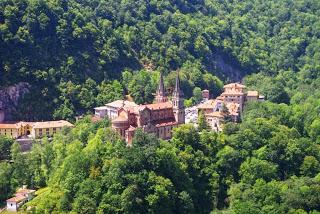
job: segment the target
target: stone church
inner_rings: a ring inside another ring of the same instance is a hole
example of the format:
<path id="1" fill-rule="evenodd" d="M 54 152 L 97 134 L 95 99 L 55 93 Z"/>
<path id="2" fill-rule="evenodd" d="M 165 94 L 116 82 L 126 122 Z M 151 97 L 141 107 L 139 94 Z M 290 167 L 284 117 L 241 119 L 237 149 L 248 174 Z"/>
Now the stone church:
<path id="1" fill-rule="evenodd" d="M 164 85 L 163 78 L 162 74 L 161 74 L 158 88 L 156 92 L 155 103 L 151 104 L 132 106 L 125 106 L 125 105 L 118 110 L 118 117 L 112 120 L 112 126 L 126 141 L 130 145 L 132 144 L 132 140 L 136 129 L 139 128 L 148 133 L 152 133 L 162 139 L 170 139 L 172 136 L 172 129 L 177 126 L 185 123 L 185 109 L 184 104 L 183 93 L 180 89 L 180 84 L 179 73 L 177 73 L 175 84 L 175 88 L 173 92 L 172 100 L 169 102 Z"/>

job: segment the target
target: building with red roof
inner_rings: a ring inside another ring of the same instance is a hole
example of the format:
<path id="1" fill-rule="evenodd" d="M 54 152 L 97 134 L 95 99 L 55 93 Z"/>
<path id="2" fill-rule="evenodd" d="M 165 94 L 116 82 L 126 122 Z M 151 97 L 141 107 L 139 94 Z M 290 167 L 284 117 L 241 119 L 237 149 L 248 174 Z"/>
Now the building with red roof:
<path id="1" fill-rule="evenodd" d="M 25 187 L 18 189 L 16 193 L 15 192 L 15 196 L 6 200 L 7 206 L 7 211 L 13 212 L 17 212 L 20 207 L 25 203 L 31 200 L 34 196 L 35 190 L 25 188 Z"/>
<path id="2" fill-rule="evenodd" d="M 224 120 L 225 117 L 229 117 L 234 122 L 238 122 L 244 107 L 247 102 L 256 101 L 263 101 L 264 97 L 260 95 L 258 91 L 245 91 L 246 87 L 239 83 L 231 83 L 224 86 L 224 92 L 214 100 L 209 100 L 197 106 L 198 112 L 203 111 L 205 115 L 207 121 L 211 128 L 216 131 L 221 131 Z"/>
<path id="3" fill-rule="evenodd" d="M 180 89 L 180 83 L 179 74 L 177 74 L 174 92 L 173 93 L 172 101 L 168 101 L 163 81 L 163 77 L 161 73 L 158 89 L 156 92 L 155 103 L 151 104 L 141 105 L 136 106 L 132 105 L 129 107 L 123 107 L 118 110 L 118 116 L 112 120 L 112 126 L 126 141 L 130 145 L 132 144 L 132 140 L 135 132 L 137 128 L 141 128 L 145 132 L 154 134 L 160 138 L 165 139 L 170 139 L 172 136 L 172 129 L 177 126 L 181 124 L 185 123 L 185 110 L 183 97 L 183 93 Z"/>

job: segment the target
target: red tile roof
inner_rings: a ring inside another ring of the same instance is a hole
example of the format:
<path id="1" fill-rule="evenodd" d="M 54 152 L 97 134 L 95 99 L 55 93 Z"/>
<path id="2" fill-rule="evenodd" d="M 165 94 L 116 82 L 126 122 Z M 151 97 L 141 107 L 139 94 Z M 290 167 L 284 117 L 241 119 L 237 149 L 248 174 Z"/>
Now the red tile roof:
<path id="1" fill-rule="evenodd" d="M 177 125 L 178 123 L 175 121 L 172 121 L 170 122 L 158 123 L 154 126 L 158 127 L 167 126 Z"/>
<path id="2" fill-rule="evenodd" d="M 127 122 L 128 120 L 128 118 L 123 115 L 121 115 L 112 120 L 112 122 Z"/>
<path id="3" fill-rule="evenodd" d="M 215 112 L 211 112 L 213 113 L 206 114 L 206 117 L 216 117 L 223 118 L 224 116 L 225 115 L 221 112 L 217 111 Z"/>
<path id="4" fill-rule="evenodd" d="M 245 88 L 245 86 L 239 83 L 231 83 L 223 86 L 225 87 L 223 88 Z"/>
<path id="5" fill-rule="evenodd" d="M 40 129 L 47 128 L 58 128 L 66 126 L 69 127 L 73 127 L 74 125 L 67 121 L 63 120 L 58 120 L 60 121 L 51 121 L 37 122 L 33 124 L 33 128 L 35 129 L 42 128 Z"/>
<path id="6" fill-rule="evenodd" d="M 210 108 L 208 109 L 213 108 L 216 106 L 216 100 L 215 100 L 211 99 L 213 100 L 208 100 L 207 102 L 200 104 L 196 107 L 199 109 L 207 109 Z"/>
<path id="7" fill-rule="evenodd" d="M 0 123 L 0 128 L 5 129 L 18 129 L 19 127 L 19 123 L 2 123 L 1 125 Z"/>
<path id="8" fill-rule="evenodd" d="M 153 121 L 153 124 L 157 127 L 159 127 L 166 126 L 179 124 L 175 121 L 175 118 L 170 118 L 163 120 Z"/>
<path id="9" fill-rule="evenodd" d="M 106 106 L 115 108 L 128 107 L 134 107 L 139 106 L 135 103 L 130 101 L 124 100 L 118 100 L 114 101 L 110 103 L 106 104 Z"/>
<path id="10" fill-rule="evenodd" d="M 146 107 L 152 110 L 162 109 L 166 109 L 171 108 L 173 107 L 171 102 L 162 102 L 164 103 L 159 103 L 149 104 L 145 105 Z"/>
<path id="11" fill-rule="evenodd" d="M 36 190 L 28 189 L 24 189 L 20 188 L 22 189 L 18 189 L 16 193 L 17 194 L 25 194 L 34 193 L 35 191 Z"/>
<path id="12" fill-rule="evenodd" d="M 5 201 L 9 202 L 13 202 L 17 203 L 25 200 L 27 197 L 22 195 L 18 195 L 20 196 L 17 196 L 10 198 Z"/>
<path id="13" fill-rule="evenodd" d="M 223 96 L 227 96 L 232 95 L 230 96 L 236 95 L 234 96 L 240 95 L 244 95 L 244 93 L 243 92 L 231 91 L 227 91 L 229 92 L 224 92 L 220 95 Z"/>

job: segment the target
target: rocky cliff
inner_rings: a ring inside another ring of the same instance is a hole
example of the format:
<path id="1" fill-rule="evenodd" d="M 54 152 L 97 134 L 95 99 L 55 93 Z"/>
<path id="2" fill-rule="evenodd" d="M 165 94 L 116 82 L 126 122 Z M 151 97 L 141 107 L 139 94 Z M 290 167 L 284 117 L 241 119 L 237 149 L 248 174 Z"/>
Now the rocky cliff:
<path id="1" fill-rule="evenodd" d="M 20 83 L 4 88 L 0 90 L 0 121 L 3 120 L 9 121 L 16 110 L 16 108 L 18 104 L 20 99 L 27 93 L 29 93 L 30 86 L 31 85 L 25 82 L 20 82 Z"/>
<path id="2" fill-rule="evenodd" d="M 210 63 L 206 64 L 206 69 L 214 75 L 219 77 L 222 80 L 227 83 L 230 82 L 241 82 L 243 77 L 247 74 L 247 71 L 242 68 L 241 67 L 237 62 L 236 60 L 231 58 L 223 53 L 217 52 L 217 53 L 213 55 L 209 58 Z"/>
<path id="3" fill-rule="evenodd" d="M 229 61 L 227 60 L 229 59 L 218 54 L 215 58 L 215 65 L 217 70 L 216 71 L 221 78 L 229 82 L 241 82 L 242 79 L 245 74 L 245 72 L 240 69 L 240 67 L 233 64 Z"/>

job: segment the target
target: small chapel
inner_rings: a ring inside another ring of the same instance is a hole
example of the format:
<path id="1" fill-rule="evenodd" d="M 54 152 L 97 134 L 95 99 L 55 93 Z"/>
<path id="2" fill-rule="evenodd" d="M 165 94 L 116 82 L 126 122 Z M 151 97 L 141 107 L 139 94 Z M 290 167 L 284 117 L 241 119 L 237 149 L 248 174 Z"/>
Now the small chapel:
<path id="1" fill-rule="evenodd" d="M 126 141 L 131 146 L 134 135 L 136 128 L 141 128 L 145 132 L 154 134 L 162 139 L 170 139 L 172 136 L 172 129 L 176 127 L 181 124 L 185 124 L 185 109 L 184 104 L 183 93 L 180 88 L 179 72 L 177 72 L 174 91 L 173 92 L 172 100 L 170 102 L 168 99 L 165 88 L 162 73 L 160 76 L 159 85 L 157 89 L 155 99 L 155 103 L 151 104 L 132 106 L 125 106 L 125 105 L 118 110 L 118 116 L 112 120 L 112 126 Z"/>

